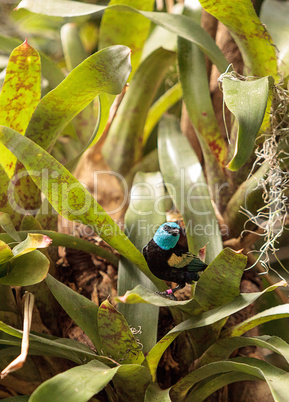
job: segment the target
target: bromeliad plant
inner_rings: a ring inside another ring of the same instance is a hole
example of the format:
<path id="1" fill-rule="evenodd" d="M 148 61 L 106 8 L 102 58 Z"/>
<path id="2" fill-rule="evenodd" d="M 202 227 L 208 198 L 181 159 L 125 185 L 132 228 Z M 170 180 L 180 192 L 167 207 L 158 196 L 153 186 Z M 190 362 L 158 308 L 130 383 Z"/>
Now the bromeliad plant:
<path id="1" fill-rule="evenodd" d="M 0 266 L 1 305 L 6 323 L 1 322 L 0 354 L 3 359 L 18 353 L 22 333 L 10 318 L 17 313 L 11 289 L 2 283 L 14 272 L 10 285 L 26 285 L 32 271 L 8 271 L 15 261 L 30 257 L 35 251 L 17 258 L 22 243 L 10 249 L 7 244 L 14 240 L 29 242 L 36 234 L 50 237 L 55 245 L 70 246 L 97 254 L 116 265 L 116 257 L 85 241 L 55 232 L 57 214 L 93 227 L 101 237 L 121 254 L 118 278 L 118 310 L 107 300 L 99 306 L 67 287 L 51 275 L 47 275 L 45 283 L 57 301 L 91 340 L 93 349 L 70 339 L 61 339 L 39 333 L 30 334 L 29 354 L 61 357 L 72 361 L 76 366 L 44 382 L 24 400 L 86 401 L 90 399 L 127 400 L 202 401 L 216 390 L 235 381 L 265 380 L 275 401 L 284 401 L 287 396 L 288 370 L 259 359 L 229 356 L 238 348 L 250 345 L 261 347 L 283 356 L 288 363 L 288 344 L 278 336 L 241 337 L 245 332 L 263 323 L 289 316 L 289 304 L 272 307 L 234 325 L 226 325 L 228 317 L 253 303 L 262 296 L 286 284 L 285 280 L 254 293 L 240 293 L 240 282 L 248 260 L 241 252 L 223 247 L 222 234 L 232 248 L 249 250 L 256 240 L 240 236 L 245 221 L 238 211 L 243 207 L 250 216 L 254 235 L 265 232 L 267 241 L 259 249 L 264 259 L 282 236 L 286 193 L 286 159 L 280 160 L 281 152 L 285 153 L 288 101 L 286 89 L 280 85 L 273 87 L 273 79 L 278 82 L 277 59 L 269 34 L 259 20 L 249 0 L 232 3 L 226 0 L 200 2 L 205 9 L 228 27 L 241 51 L 246 68 L 244 77 L 227 71 L 229 63 L 213 40 L 200 26 L 201 5 L 186 3 L 182 15 L 154 12 L 154 0 L 112 1 L 108 7 L 63 0 L 43 5 L 39 2 L 23 0 L 17 9 L 59 17 L 83 17 L 105 10 L 99 30 L 99 51 L 86 59 L 75 25 L 65 25 L 61 30 L 61 39 L 70 73 L 66 78 L 47 57 L 39 53 L 26 42 L 15 48 L 15 41 L 0 36 L 2 47 L 14 49 L 9 59 L 0 99 L 1 181 L 1 210 L 13 223 L 2 227 L 7 233 L 0 234 L 3 270 Z M 180 212 L 186 226 L 189 249 L 196 254 L 208 241 L 206 261 L 209 265 L 195 286 L 194 297 L 186 301 L 167 300 L 156 294 L 155 289 L 164 290 L 166 285 L 151 274 L 140 251 L 152 237 L 155 227 L 165 222 L 172 205 Z M 104 130 L 114 96 L 122 91 L 129 76 L 130 86 L 111 125 L 102 153 L 112 169 L 133 185 L 126 217 L 126 235 L 71 173 L 85 149 L 98 141 Z M 210 98 L 204 54 L 218 67 L 225 103 L 235 117 L 227 141 L 220 132 Z M 177 114 L 163 116 L 182 96 L 204 157 L 204 168 L 186 137 L 182 135 Z M 161 357 L 175 339 L 180 378 L 165 389 L 158 387 L 158 370 Z M 175 324 L 157 343 L 159 307 L 169 308 Z M 283 172 L 281 209 L 269 187 L 275 178 L 271 161 Z M 162 83 L 165 77 L 171 77 L 177 60 L 180 80 L 166 92 Z M 167 38 L 159 26 L 174 34 L 174 46 L 168 50 L 161 48 Z M 261 191 L 253 191 L 257 180 L 262 181 L 269 197 L 263 201 Z M 257 162 L 252 157 L 257 133 L 261 133 Z M 48 264 L 45 273 L 37 263 L 37 280 L 32 278 L 28 284 L 36 283 L 46 275 Z M 71 137 L 70 145 L 61 145 L 57 140 L 62 134 Z M 48 85 L 42 88 L 44 95 L 41 100 L 41 66 Z M 91 102 L 99 95 L 98 118 Z M 148 38 L 151 22 L 158 25 Z M 258 259 L 249 255 L 250 263 L 258 264 Z M 264 158 L 267 163 L 252 171 Z M 278 231 L 272 230 L 272 218 Z M 249 180 L 245 180 L 251 170 L 253 174 Z M 157 136 L 155 127 L 160 120 Z"/>

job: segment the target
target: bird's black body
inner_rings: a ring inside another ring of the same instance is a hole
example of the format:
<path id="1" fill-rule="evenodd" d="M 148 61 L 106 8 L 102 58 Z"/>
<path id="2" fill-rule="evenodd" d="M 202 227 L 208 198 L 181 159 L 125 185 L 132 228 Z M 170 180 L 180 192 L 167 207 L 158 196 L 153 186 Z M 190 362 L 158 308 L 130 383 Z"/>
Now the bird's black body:
<path id="1" fill-rule="evenodd" d="M 181 268 L 176 268 L 168 264 L 168 261 L 173 254 L 179 257 L 189 252 L 187 249 L 182 247 L 177 244 L 173 249 L 166 250 L 162 249 L 157 245 L 153 239 L 143 248 L 143 254 L 146 260 L 150 270 L 154 275 L 160 279 L 176 283 L 182 287 L 184 287 L 186 283 L 192 283 L 192 281 L 197 281 L 199 278 L 198 272 L 194 271 L 189 271 L 188 266 Z M 203 268 L 204 270 L 207 264 L 203 264 Z"/>
<path id="2" fill-rule="evenodd" d="M 208 266 L 196 256 L 189 252 L 188 249 L 178 244 L 178 241 L 180 237 L 180 226 L 172 222 L 168 222 L 160 226 L 153 239 L 152 238 L 142 251 L 150 270 L 154 275 L 160 279 L 177 283 L 177 287 L 161 293 L 162 294 L 174 298 L 173 294 L 176 290 L 184 287 L 186 283 L 190 284 L 194 281 L 198 281 L 199 277 L 198 272 L 202 271 Z"/>

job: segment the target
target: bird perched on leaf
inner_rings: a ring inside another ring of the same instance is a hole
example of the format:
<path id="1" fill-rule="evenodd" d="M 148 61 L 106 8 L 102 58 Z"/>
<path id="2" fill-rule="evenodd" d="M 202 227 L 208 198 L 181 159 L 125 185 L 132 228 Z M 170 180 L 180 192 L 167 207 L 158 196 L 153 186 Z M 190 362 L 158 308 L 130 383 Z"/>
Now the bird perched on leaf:
<path id="1" fill-rule="evenodd" d="M 172 299 L 176 300 L 174 294 L 176 290 L 184 288 L 186 283 L 190 284 L 199 279 L 198 271 L 202 271 L 208 266 L 195 255 L 191 253 L 184 247 L 178 244 L 181 228 L 177 223 L 171 222 L 166 222 L 159 227 L 154 236 L 143 249 L 143 254 L 150 270 L 154 275 L 160 279 L 177 283 L 177 287 L 159 293 L 159 294 L 170 297 Z"/>

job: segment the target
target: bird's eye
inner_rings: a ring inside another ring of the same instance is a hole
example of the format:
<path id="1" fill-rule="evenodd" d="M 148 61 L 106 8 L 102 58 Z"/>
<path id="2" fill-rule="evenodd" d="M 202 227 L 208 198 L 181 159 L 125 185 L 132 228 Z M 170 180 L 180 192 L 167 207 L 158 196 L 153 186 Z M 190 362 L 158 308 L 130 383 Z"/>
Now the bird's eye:
<path id="1" fill-rule="evenodd" d="M 164 227 L 164 230 L 168 230 L 169 228 L 168 224 L 167 226 L 166 224 Z"/>

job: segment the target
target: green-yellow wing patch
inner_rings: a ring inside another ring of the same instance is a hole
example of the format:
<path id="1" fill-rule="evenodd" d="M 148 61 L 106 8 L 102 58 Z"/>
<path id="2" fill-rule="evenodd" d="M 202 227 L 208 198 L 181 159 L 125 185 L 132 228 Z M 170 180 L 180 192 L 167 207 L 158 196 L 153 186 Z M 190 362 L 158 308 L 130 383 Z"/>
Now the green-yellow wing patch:
<path id="1" fill-rule="evenodd" d="M 193 254 L 189 253 L 185 253 L 180 256 L 175 255 L 174 252 L 168 260 L 168 264 L 172 267 L 179 268 L 183 268 L 189 264 L 192 260 L 196 258 Z"/>

